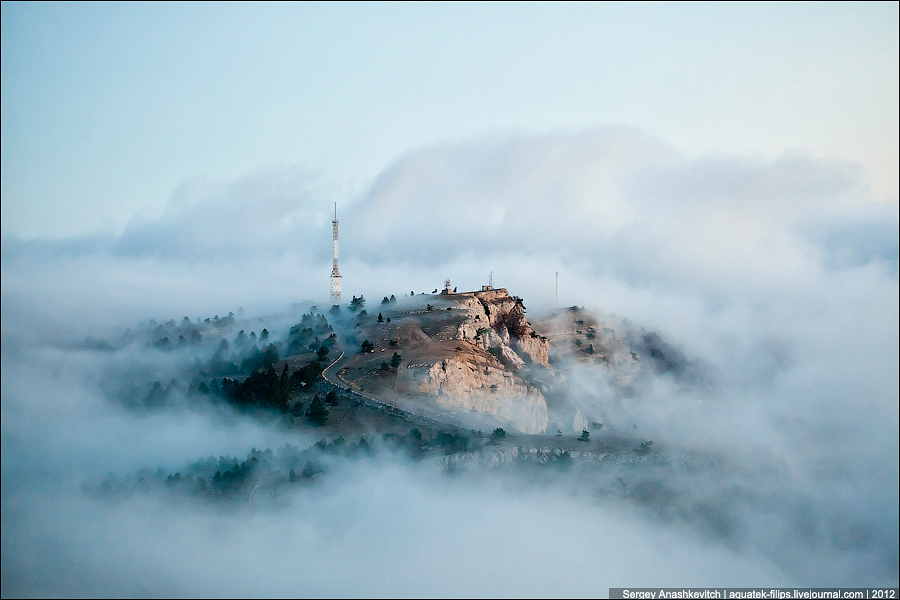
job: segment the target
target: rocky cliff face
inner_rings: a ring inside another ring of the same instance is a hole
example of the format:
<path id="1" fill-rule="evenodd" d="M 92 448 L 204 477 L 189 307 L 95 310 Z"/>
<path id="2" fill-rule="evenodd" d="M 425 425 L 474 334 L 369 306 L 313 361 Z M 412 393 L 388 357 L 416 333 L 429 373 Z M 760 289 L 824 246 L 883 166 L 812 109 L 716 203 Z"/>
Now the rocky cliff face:
<path id="1" fill-rule="evenodd" d="M 399 373 L 398 391 L 432 395 L 439 405 L 449 409 L 468 409 L 493 416 L 513 428 L 524 433 L 545 433 L 548 415 L 546 402 L 540 391 L 525 382 L 506 369 L 500 367 L 492 357 L 474 353 L 466 353 L 431 364 L 409 365 Z"/>
<path id="2" fill-rule="evenodd" d="M 467 310 L 467 319 L 458 329 L 458 338 L 476 344 L 487 350 L 498 349 L 502 361 L 509 367 L 517 369 L 525 365 L 527 360 L 544 365 L 548 365 L 548 353 L 549 343 L 547 339 L 537 334 L 526 319 L 521 299 L 510 297 L 505 289 L 499 289 L 480 292 L 475 292 L 460 303 L 460 308 Z"/>
<path id="3" fill-rule="evenodd" d="M 428 396 L 445 409 L 471 411 L 492 417 L 503 427 L 527 433 L 542 433 L 547 430 L 548 406 L 542 391 L 524 379 L 529 365 L 548 365 L 549 340 L 537 334 L 526 319 L 521 299 L 510 296 L 504 288 L 477 292 L 427 297 L 425 306 L 391 313 L 392 323 L 365 323 L 359 334 L 359 344 L 364 339 L 375 340 L 373 351 L 358 355 L 348 366 L 347 373 L 356 384 L 371 389 L 389 385 L 393 391 L 414 396 Z M 386 377 L 390 370 L 377 365 L 396 350 L 403 358 L 395 379 Z"/>
<path id="4" fill-rule="evenodd" d="M 418 384 L 420 389 L 437 395 L 439 404 L 449 407 L 461 407 L 489 414 L 507 422 L 514 428 L 526 433 L 544 433 L 547 425 L 547 403 L 540 391 L 513 374 L 529 362 L 547 365 L 549 343 L 547 339 L 538 335 L 527 321 L 521 299 L 510 297 L 505 288 L 472 293 L 459 302 L 458 308 L 466 311 L 466 319 L 457 329 L 457 339 L 469 342 L 487 351 L 507 368 L 501 368 L 491 359 L 475 354 L 458 355 L 433 366 Z"/>

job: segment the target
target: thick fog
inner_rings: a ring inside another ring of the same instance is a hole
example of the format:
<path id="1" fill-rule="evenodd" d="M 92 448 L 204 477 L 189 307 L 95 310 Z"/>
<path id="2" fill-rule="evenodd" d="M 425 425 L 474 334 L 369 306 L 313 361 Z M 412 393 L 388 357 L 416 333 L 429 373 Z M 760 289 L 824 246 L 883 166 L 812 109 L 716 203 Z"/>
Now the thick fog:
<path id="1" fill-rule="evenodd" d="M 741 156 L 689 157 L 643 131 L 618 128 L 577 133 L 478 139 L 416 150 L 397 160 L 365 190 L 347 190 L 301 168 L 261 171 L 228 183 L 186 182 L 160 215 L 137 215 L 121 236 L 2 242 L 2 583 L 4 595 L 532 595 L 601 596 L 612 586 L 898 585 L 898 204 L 873 203 L 854 165 L 789 154 L 773 161 Z M 414 462 L 392 453 L 338 461 L 329 473 L 271 506 L 221 506 L 157 494 L 98 495 L 93 491 L 108 476 L 126 480 L 144 468 L 171 473 L 208 456 L 246 457 L 250 450 L 315 444 L 314 430 L 286 430 L 264 419 L 182 399 L 157 410 L 135 410 L 115 401 L 117 391 L 137 381 L 170 381 L 195 359 L 192 351 L 157 352 L 132 335 L 156 322 L 236 314 L 248 328 L 285 332 L 311 305 L 328 306 L 333 204 L 337 201 L 344 297 L 430 292 L 447 278 L 463 292 L 493 281 L 524 299 L 530 319 L 573 305 L 654 331 L 699 367 L 700 379 L 687 383 L 668 373 L 646 378 L 627 402 L 616 396 L 604 370 L 574 363 L 567 368 L 578 401 L 594 407 L 611 427 L 653 442 L 664 455 L 705 457 L 707 468 L 661 468 L 623 477 L 633 490 L 653 487 L 652 501 L 604 495 L 593 479 L 539 479 L 515 471 L 483 469 L 448 476 L 435 461 Z"/>

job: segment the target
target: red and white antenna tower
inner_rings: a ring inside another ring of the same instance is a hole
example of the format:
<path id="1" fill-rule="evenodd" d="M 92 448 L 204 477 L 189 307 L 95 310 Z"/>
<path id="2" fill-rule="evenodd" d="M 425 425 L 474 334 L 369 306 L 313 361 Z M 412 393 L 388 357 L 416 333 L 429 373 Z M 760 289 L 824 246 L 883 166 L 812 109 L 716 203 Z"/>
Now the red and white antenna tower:
<path id="1" fill-rule="evenodd" d="M 335 204 L 335 217 L 333 221 L 333 268 L 331 276 L 331 300 L 333 304 L 339 304 L 341 300 L 341 277 L 338 266 L 338 222 L 336 214 L 336 202 Z"/>

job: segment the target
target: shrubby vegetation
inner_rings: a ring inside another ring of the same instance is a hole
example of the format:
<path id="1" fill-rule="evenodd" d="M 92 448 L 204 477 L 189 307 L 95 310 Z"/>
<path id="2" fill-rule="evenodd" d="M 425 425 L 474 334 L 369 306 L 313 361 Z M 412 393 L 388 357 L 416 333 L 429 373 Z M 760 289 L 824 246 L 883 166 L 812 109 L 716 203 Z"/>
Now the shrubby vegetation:
<path id="1" fill-rule="evenodd" d="M 110 475 L 95 487 L 85 486 L 86 491 L 107 495 L 160 491 L 212 501 L 231 501 L 246 503 L 274 498 L 293 485 L 308 484 L 317 478 L 326 475 L 339 464 L 336 460 L 342 458 L 366 458 L 388 453 L 418 459 L 434 453 L 445 455 L 479 448 L 482 434 L 474 431 L 469 433 L 440 431 L 429 439 L 417 428 L 411 428 L 408 434 L 385 433 L 380 439 L 362 436 L 355 442 L 347 441 L 341 436 L 328 440 L 324 438 L 304 450 L 287 443 L 277 450 L 253 448 L 243 460 L 236 457 L 224 456 L 201 459 L 173 473 L 146 468 L 125 479 Z M 317 400 L 326 410 L 325 403 Z"/>
<path id="2" fill-rule="evenodd" d="M 398 352 L 394 352 L 392 357 L 390 363 L 383 361 L 379 369 L 382 373 L 387 374 L 396 374 L 402 360 L 402 356 Z"/>
<path id="3" fill-rule="evenodd" d="M 336 335 L 324 315 L 310 313 L 302 315 L 300 323 L 291 327 L 288 338 L 289 347 L 292 353 L 301 352 L 305 350 L 316 352 L 320 350 L 323 346 L 329 348 L 336 343 Z"/>
<path id="4" fill-rule="evenodd" d="M 313 399 L 307 414 L 308 419 L 312 424 L 321 426 L 326 424 L 330 415 L 330 412 L 327 406 L 322 400 L 318 394 L 316 394 Z"/>
<path id="5" fill-rule="evenodd" d="M 197 356 L 192 367 L 179 376 L 190 383 L 182 383 L 175 377 L 167 384 L 162 381 L 143 383 L 137 381 L 109 392 L 114 399 L 132 408 L 157 409 L 179 399 L 194 401 L 204 398 L 212 402 L 223 401 L 241 409 L 262 409 L 297 417 L 307 416 L 296 394 L 313 388 L 319 380 L 323 367 L 337 341 L 337 336 L 325 316 L 312 311 L 302 316 L 300 322 L 291 327 L 286 338 L 279 340 L 265 327 L 258 333 L 244 329 L 237 330 L 234 312 L 223 318 L 215 317 L 193 321 L 186 316 L 179 324 L 174 320 L 161 324 L 151 321 L 147 330 L 149 347 L 167 351 L 204 342 L 199 348 L 216 348 L 207 361 Z M 278 365 L 283 355 L 296 356 L 312 351 L 316 355 L 292 372 L 287 363 Z M 314 421 L 321 422 L 324 417 L 314 411 Z"/>
<path id="6" fill-rule="evenodd" d="M 357 298 L 354 294 L 348 308 L 352 311 L 355 311 L 364 307 L 365 303 L 365 298 L 361 295 Z"/>
<path id="7" fill-rule="evenodd" d="M 273 408 L 282 412 L 287 412 L 292 383 L 286 364 L 279 376 L 273 364 L 270 364 L 266 370 L 256 370 L 242 382 L 229 378 L 222 379 L 221 394 L 236 405 L 245 405 L 267 407 Z"/>

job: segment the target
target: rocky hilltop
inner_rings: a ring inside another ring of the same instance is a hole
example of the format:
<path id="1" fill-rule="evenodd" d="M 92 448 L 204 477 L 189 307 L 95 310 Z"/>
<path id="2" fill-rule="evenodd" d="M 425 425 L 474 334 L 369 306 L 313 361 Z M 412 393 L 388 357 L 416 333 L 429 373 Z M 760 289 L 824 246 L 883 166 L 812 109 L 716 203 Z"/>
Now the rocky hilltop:
<path id="1" fill-rule="evenodd" d="M 544 433 L 547 425 L 547 403 L 540 390 L 514 373 L 531 361 L 547 366 L 549 342 L 535 332 L 525 318 L 521 299 L 510 297 L 505 288 L 449 296 L 457 305 L 448 309 L 461 311 L 465 318 L 456 328 L 454 353 L 438 362 L 409 365 L 399 379 L 398 390 L 433 395 L 438 404 L 449 409 L 465 409 L 492 416 L 523 433 Z"/>
<path id="2" fill-rule="evenodd" d="M 661 376 L 680 386 L 695 386 L 702 383 L 701 367 L 697 362 L 688 360 L 680 350 L 663 341 L 657 333 L 648 331 L 614 315 L 593 312 L 574 305 L 543 316 L 534 322 L 535 331 L 549 340 L 549 371 L 534 374 L 548 402 L 550 423 L 566 432 L 567 428 L 592 430 L 605 425 L 609 417 L 617 415 L 624 420 L 631 402 L 638 398 L 654 377 Z"/>
<path id="3" fill-rule="evenodd" d="M 392 322 L 374 322 L 367 316 L 359 326 L 358 340 L 370 340 L 374 345 L 371 351 L 355 357 L 341 372 L 341 377 L 356 387 L 381 395 L 392 393 L 408 404 L 415 403 L 419 409 L 430 409 L 456 418 L 511 428 L 524 433 L 544 433 L 547 427 L 547 403 L 541 391 L 517 372 L 531 365 L 548 365 L 549 341 L 536 333 L 527 320 L 521 299 L 509 295 L 506 289 L 492 289 L 476 292 L 427 296 L 425 306 L 418 305 L 407 309 L 384 306 L 381 315 L 390 318 Z M 392 371 L 377 364 L 386 360 L 381 353 L 391 350 L 401 355 L 400 365 Z"/>
<path id="4" fill-rule="evenodd" d="M 565 309 L 532 324 L 527 320 L 522 299 L 501 288 L 464 293 L 422 295 L 390 303 L 386 297 L 377 315 L 354 315 L 355 345 L 339 372 L 339 377 L 354 388 L 415 412 L 476 429 L 503 427 L 530 434 L 604 427 L 606 410 L 632 398 L 642 375 L 658 373 L 685 374 L 691 370 L 682 355 L 653 334 L 611 317 L 599 317 L 576 307 Z"/>
<path id="5" fill-rule="evenodd" d="M 499 349 L 501 360 L 509 367 L 516 369 L 526 365 L 526 360 L 547 366 L 549 345 L 548 339 L 537 334 L 525 318 L 522 300 L 517 297 L 510 297 L 506 289 L 499 289 L 465 294 L 466 298 L 459 303 L 460 308 L 467 311 L 467 320 L 458 329 L 459 340 L 472 341 L 486 350 Z"/>

